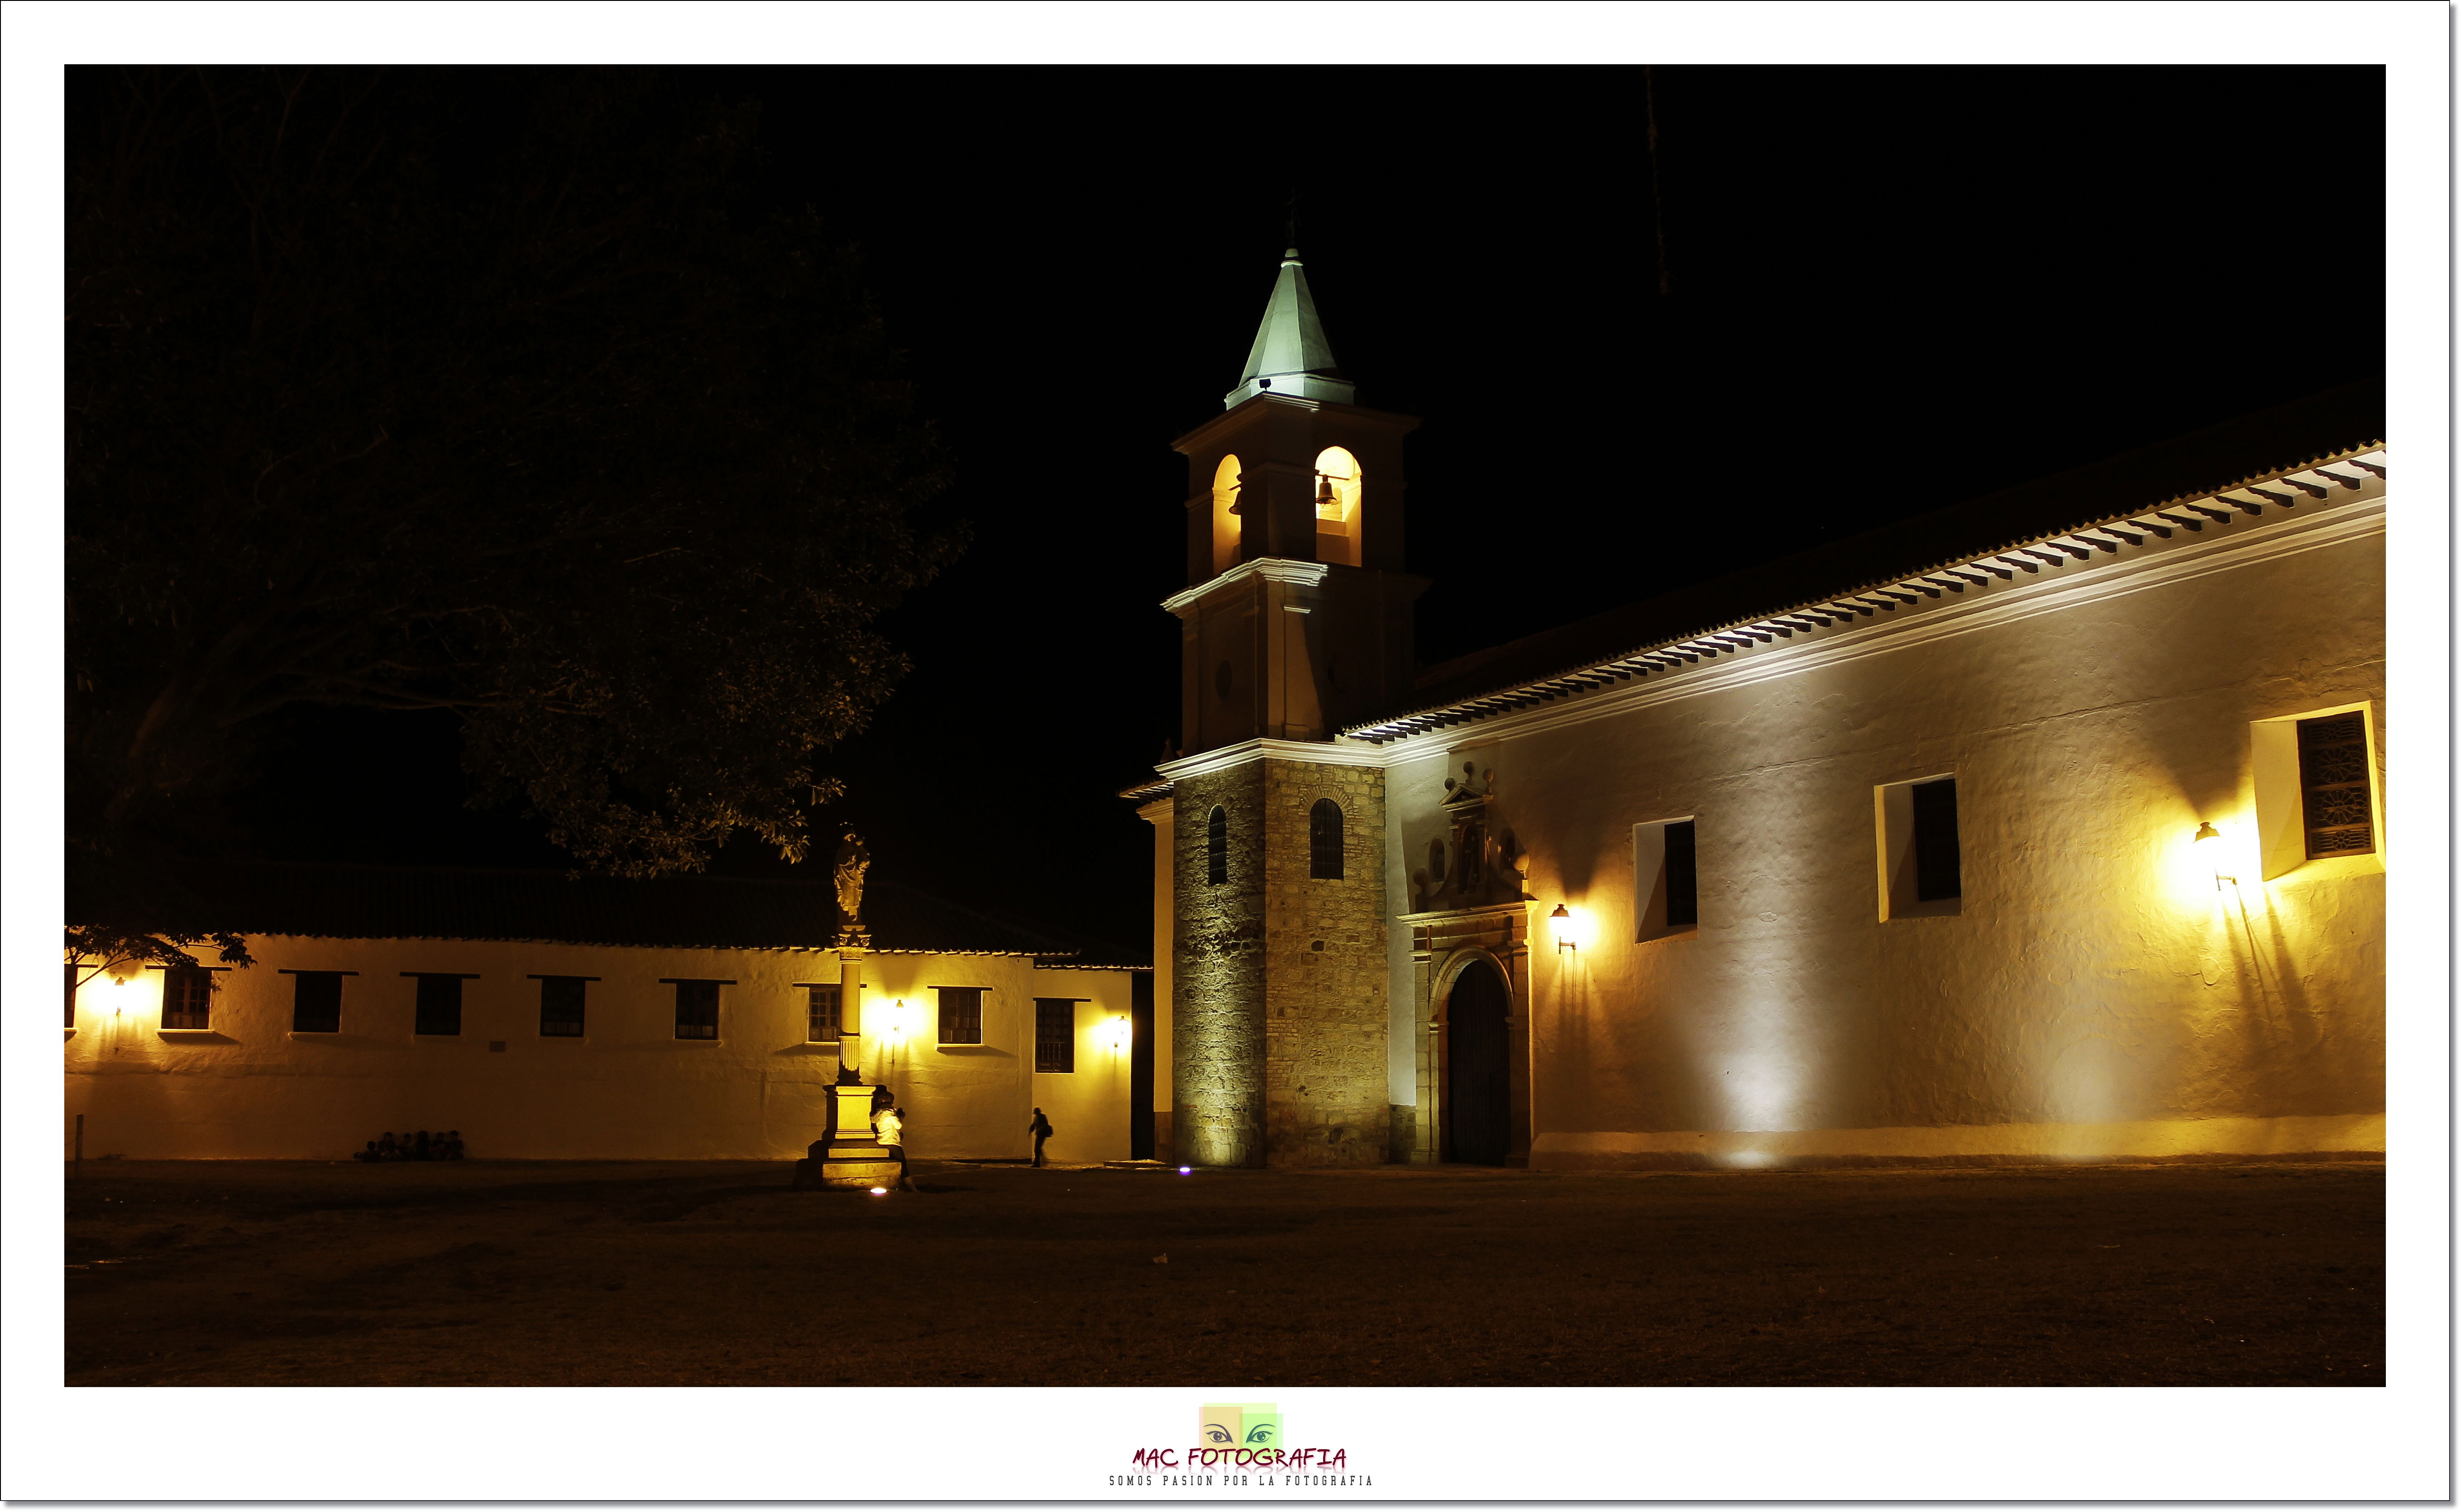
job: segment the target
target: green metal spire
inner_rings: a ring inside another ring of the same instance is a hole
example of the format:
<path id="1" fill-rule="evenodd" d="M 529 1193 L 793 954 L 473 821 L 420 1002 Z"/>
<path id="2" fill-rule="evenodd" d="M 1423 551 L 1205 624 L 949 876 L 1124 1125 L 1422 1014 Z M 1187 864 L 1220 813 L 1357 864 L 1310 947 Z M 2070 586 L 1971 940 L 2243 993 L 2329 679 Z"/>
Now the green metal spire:
<path id="1" fill-rule="evenodd" d="M 1226 409 L 1233 408 L 1260 393 L 1269 392 L 1331 403 L 1353 404 L 1356 391 L 1338 367 L 1308 287 L 1296 247 L 1286 249 L 1269 303 L 1238 385 L 1225 396 Z"/>

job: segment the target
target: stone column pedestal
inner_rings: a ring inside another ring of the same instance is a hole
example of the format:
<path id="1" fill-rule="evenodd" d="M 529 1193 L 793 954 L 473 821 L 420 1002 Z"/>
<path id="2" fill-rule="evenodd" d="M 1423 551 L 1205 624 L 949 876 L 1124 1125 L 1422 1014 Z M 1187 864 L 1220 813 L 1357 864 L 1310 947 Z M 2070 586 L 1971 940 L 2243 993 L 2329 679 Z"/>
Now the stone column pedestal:
<path id="1" fill-rule="evenodd" d="M 895 1185 L 900 1172 L 896 1157 L 877 1141 L 870 1130 L 870 1112 L 875 1089 L 870 1085 L 854 1084 L 830 1087 L 835 1112 L 832 1136 L 812 1145 L 809 1158 L 799 1171 L 799 1185 L 854 1188 Z"/>

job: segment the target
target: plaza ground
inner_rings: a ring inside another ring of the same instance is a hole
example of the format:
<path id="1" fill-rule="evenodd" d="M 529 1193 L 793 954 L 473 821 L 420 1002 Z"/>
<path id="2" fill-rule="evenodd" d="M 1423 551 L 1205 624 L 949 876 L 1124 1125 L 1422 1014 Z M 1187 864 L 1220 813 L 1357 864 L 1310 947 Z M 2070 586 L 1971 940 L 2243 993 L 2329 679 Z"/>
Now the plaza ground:
<path id="1" fill-rule="evenodd" d="M 1162 1385 L 1221 1390 L 1289 1385 L 2376 1385 L 2384 1363 L 2383 1166 L 2354 1163 L 1578 1175 L 1450 1167 L 1327 1172 L 1151 1171 L 922 1164 L 920 1194 L 795 1193 L 785 1164 L 764 1162 L 351 1164 L 99 1161 L 67 1182 L 66 1379 L 70 1385 Z"/>

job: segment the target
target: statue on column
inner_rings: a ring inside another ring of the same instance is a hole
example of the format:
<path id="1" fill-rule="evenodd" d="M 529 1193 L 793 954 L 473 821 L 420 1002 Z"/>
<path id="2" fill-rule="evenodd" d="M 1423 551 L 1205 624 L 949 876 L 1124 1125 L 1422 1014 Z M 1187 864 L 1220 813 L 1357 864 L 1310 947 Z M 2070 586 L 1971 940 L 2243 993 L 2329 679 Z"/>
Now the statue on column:
<path id="1" fill-rule="evenodd" d="M 870 862 L 869 852 L 855 832 L 848 830 L 837 849 L 834 863 L 834 884 L 840 917 L 841 939 L 858 938 L 863 933 L 860 919 L 866 873 Z"/>

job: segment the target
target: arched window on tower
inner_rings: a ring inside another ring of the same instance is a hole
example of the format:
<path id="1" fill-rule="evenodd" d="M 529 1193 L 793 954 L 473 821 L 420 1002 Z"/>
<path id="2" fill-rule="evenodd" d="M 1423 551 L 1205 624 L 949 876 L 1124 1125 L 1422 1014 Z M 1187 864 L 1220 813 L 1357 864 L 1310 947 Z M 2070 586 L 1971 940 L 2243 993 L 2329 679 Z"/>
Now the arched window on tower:
<path id="1" fill-rule="evenodd" d="M 1211 809 L 1207 821 L 1207 847 L 1208 885 L 1225 884 L 1228 880 L 1227 815 L 1224 808 L 1217 805 Z"/>
<path id="2" fill-rule="evenodd" d="M 1217 467 L 1212 486 L 1212 564 L 1215 573 L 1227 571 L 1240 561 L 1240 463 L 1236 455 L 1226 455 Z"/>
<path id="3" fill-rule="evenodd" d="M 1321 799 L 1313 805 L 1310 816 L 1310 877 L 1314 880 L 1343 880 L 1343 815 L 1338 805 L 1331 799 Z"/>
<path id="4" fill-rule="evenodd" d="M 1342 447 L 1322 450 L 1316 461 L 1316 555 L 1318 562 L 1361 565 L 1359 543 L 1360 470 L 1355 457 Z"/>

